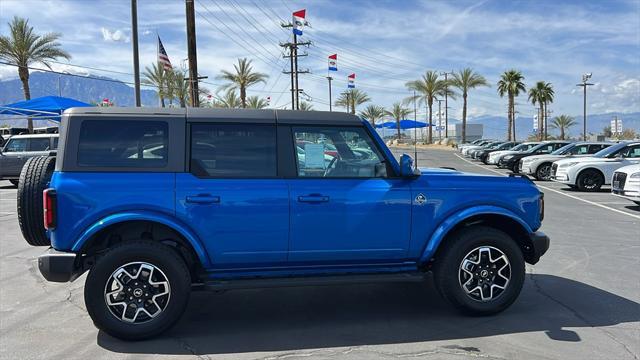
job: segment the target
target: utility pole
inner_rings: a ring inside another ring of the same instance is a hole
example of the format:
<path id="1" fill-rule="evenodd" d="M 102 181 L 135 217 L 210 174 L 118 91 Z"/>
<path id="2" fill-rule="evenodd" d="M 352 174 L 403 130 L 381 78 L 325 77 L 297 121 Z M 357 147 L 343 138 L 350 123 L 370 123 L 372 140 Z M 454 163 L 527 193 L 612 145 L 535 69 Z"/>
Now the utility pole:
<path id="1" fill-rule="evenodd" d="M 446 100 L 443 100 L 436 99 L 437 102 L 438 100 L 438 124 L 439 140 L 442 140 L 442 132 L 441 125 L 442 127 L 442 122 L 441 115 L 442 117 L 441 103 L 444 101 L 445 101 L 446 104 Z M 446 110 L 446 105 L 445 108 Z"/>
<path id="2" fill-rule="evenodd" d="M 592 77 L 592 73 L 587 73 L 582 75 L 582 83 L 576 85 L 576 86 L 583 87 L 583 141 L 586 141 L 587 137 L 587 128 L 586 124 L 587 120 L 587 108 L 586 101 L 587 91 L 587 87 L 590 86 L 595 85 L 592 83 L 588 83 L 588 80 Z"/>
<path id="3" fill-rule="evenodd" d="M 441 72 L 440 75 L 444 75 L 445 79 L 445 138 L 448 138 L 448 87 L 449 83 L 448 82 L 448 75 L 453 75 L 453 71 L 449 72 Z"/>
<path id="4" fill-rule="evenodd" d="M 189 77 L 189 83 L 191 103 L 191 107 L 199 107 L 198 75 L 197 68 L 196 38 L 195 21 L 195 15 L 194 0 L 185 0 L 186 6 L 187 43 L 188 47 Z"/>
<path id="5" fill-rule="evenodd" d="M 331 82 L 333 79 L 332 77 L 328 75 L 326 78 L 328 79 L 329 89 L 329 109 L 331 113 L 332 111 L 332 87 Z"/>
<path id="6" fill-rule="evenodd" d="M 139 55 L 138 44 L 138 36 L 137 13 L 137 0 L 131 0 L 131 13 L 132 35 L 132 41 L 134 76 L 134 84 L 135 106 L 139 107 L 141 106 L 140 85 Z"/>
<path id="7" fill-rule="evenodd" d="M 548 118 L 551 113 L 553 113 L 553 111 L 545 107 L 544 126 L 544 140 L 547 140 L 548 135 L 547 131 L 548 127 Z"/>
<path id="8" fill-rule="evenodd" d="M 311 41 L 302 42 L 298 42 L 296 33 L 294 31 L 293 36 L 293 42 L 289 43 L 279 43 L 281 47 L 289 48 L 289 55 L 282 56 L 285 58 L 290 58 L 290 72 L 283 71 L 284 74 L 291 74 L 291 80 L 292 104 L 292 109 L 299 110 L 299 94 L 304 90 L 299 88 L 299 84 L 298 75 L 301 74 L 309 73 L 309 70 L 298 70 L 298 57 L 307 56 L 309 54 L 298 54 L 298 46 L 307 46 L 311 45 Z M 292 23 L 280 24 L 284 28 L 291 28 L 294 26 Z"/>
<path id="9" fill-rule="evenodd" d="M 415 169 L 417 169 L 418 165 L 417 143 L 417 103 L 416 92 L 417 91 L 413 90 L 413 94 L 414 112 L 414 151 L 415 165 Z"/>

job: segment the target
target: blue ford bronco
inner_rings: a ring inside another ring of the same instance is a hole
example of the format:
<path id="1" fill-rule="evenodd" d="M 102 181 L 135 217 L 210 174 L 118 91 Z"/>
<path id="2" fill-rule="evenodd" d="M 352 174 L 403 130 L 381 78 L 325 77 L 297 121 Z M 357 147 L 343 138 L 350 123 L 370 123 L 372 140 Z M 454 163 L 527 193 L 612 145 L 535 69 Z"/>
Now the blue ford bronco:
<path id="1" fill-rule="evenodd" d="M 465 173 L 445 168 L 414 169 L 411 157 L 403 154 L 398 162 L 368 122 L 344 113 L 269 110 L 78 108 L 63 113 L 58 153 L 30 159 L 22 170 L 18 198 L 19 220 L 24 237 L 31 245 L 51 246 L 38 260 L 39 270 L 48 281 L 68 282 L 88 271 L 84 292 L 87 311 L 98 328 L 118 338 L 130 340 L 149 338 L 166 330 L 180 318 L 194 289 L 221 290 L 288 286 L 313 286 L 388 281 L 423 281 L 431 272 L 438 292 L 451 304 L 466 313 L 485 315 L 502 311 L 515 301 L 525 280 L 525 262 L 535 264 L 549 247 L 549 238 L 539 231 L 545 207 L 542 194 L 526 176 L 499 177 Z"/>

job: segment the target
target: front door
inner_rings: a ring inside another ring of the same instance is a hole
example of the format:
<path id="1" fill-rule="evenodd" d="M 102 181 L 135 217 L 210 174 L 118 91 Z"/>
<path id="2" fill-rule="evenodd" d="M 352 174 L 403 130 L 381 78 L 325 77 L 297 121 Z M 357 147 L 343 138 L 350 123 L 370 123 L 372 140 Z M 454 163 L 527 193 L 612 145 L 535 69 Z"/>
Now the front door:
<path id="1" fill-rule="evenodd" d="M 291 206 L 291 240 L 289 258 L 290 263 L 309 263 L 328 264 L 400 262 L 407 257 L 410 236 L 411 200 L 410 180 L 389 177 L 383 156 L 364 127 L 315 126 L 311 127 L 292 127 L 295 142 L 297 165 L 297 177 L 290 180 Z"/>
<path id="2" fill-rule="evenodd" d="M 8 141 L 1 154 L 0 165 L 2 168 L 0 172 L 3 177 L 12 178 L 16 178 L 19 176 L 22 166 L 27 159 L 29 139 L 27 138 L 13 138 Z"/>
<path id="3" fill-rule="evenodd" d="M 176 174 L 176 213 L 199 234 L 215 267 L 232 269 L 273 266 L 286 262 L 289 236 L 289 194 L 286 180 L 277 177 L 276 144 L 276 125 L 250 124 L 193 123 L 191 127 L 190 162 L 190 172 Z"/>

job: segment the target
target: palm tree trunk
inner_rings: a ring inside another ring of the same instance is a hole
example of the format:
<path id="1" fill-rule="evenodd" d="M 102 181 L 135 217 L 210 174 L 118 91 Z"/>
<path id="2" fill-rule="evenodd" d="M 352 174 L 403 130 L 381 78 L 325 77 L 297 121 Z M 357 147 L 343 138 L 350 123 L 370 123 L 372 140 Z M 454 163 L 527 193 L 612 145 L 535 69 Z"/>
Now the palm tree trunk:
<path id="1" fill-rule="evenodd" d="M 544 120 L 544 140 L 547 140 L 548 133 L 547 132 L 548 123 L 546 107 L 546 102 L 545 105 L 545 110 L 543 118 Z"/>
<path id="2" fill-rule="evenodd" d="M 241 86 L 240 89 L 240 96 L 241 100 L 242 108 L 246 108 L 246 88 L 243 86 Z"/>
<path id="3" fill-rule="evenodd" d="M 564 128 L 564 126 L 560 126 L 560 139 L 563 140 L 565 139 Z"/>
<path id="4" fill-rule="evenodd" d="M 511 94 L 509 94 L 508 97 L 508 124 L 507 137 L 507 141 L 511 141 L 512 139 L 512 135 L 511 137 L 512 131 L 512 103 L 513 99 Z"/>
<path id="5" fill-rule="evenodd" d="M 355 115 L 355 97 L 352 96 L 351 103 L 351 114 L 354 115 Z"/>
<path id="6" fill-rule="evenodd" d="M 466 140 L 466 126 L 467 106 L 467 94 L 465 91 L 463 94 L 463 105 L 462 122 L 462 126 L 461 137 L 462 137 L 461 141 L 463 144 Z"/>
<path id="7" fill-rule="evenodd" d="M 19 77 L 22 83 L 25 100 L 30 100 L 31 98 L 29 83 L 29 72 L 27 66 L 20 66 L 18 69 Z M 29 133 L 33 133 L 33 119 L 29 116 L 27 120 L 28 124 L 28 129 Z"/>
<path id="8" fill-rule="evenodd" d="M 432 142 L 432 101 L 431 99 L 428 103 L 429 113 L 428 136 L 428 143 L 431 144 Z"/>

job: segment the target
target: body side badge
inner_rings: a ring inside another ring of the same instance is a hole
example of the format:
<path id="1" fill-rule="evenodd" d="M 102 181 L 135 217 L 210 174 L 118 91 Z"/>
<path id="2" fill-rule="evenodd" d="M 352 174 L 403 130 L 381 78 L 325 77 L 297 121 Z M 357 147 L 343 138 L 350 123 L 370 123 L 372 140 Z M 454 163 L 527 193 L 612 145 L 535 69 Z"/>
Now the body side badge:
<path id="1" fill-rule="evenodd" d="M 426 202 L 427 199 L 426 198 L 422 193 L 419 193 L 415 198 L 415 202 L 419 205 L 421 205 Z"/>

